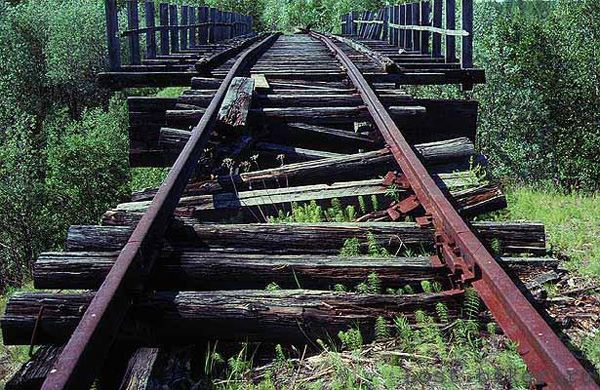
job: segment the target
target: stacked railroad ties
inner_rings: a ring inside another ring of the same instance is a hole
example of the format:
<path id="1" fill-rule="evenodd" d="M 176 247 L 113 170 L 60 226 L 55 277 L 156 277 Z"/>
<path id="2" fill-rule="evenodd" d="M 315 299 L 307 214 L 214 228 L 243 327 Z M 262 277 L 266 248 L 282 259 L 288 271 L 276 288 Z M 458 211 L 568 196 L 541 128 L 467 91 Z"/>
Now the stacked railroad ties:
<path id="1" fill-rule="evenodd" d="M 536 277 L 556 268 L 557 260 L 530 256 L 545 254 L 544 226 L 536 223 L 472 222 L 477 239 L 462 219 L 505 207 L 505 199 L 496 183 L 469 171 L 470 161 L 486 162 L 474 150 L 477 104 L 473 101 L 412 99 L 397 84 L 473 84 L 483 81 L 483 72 L 470 67 L 470 1 L 462 0 L 463 29 L 455 31 L 453 1 L 446 1 L 447 26 L 440 28 L 440 1 L 384 9 L 373 15 L 406 15 L 387 26 L 368 16 L 345 16 L 344 36 L 256 34 L 224 24 L 189 21 L 190 7 L 182 26 L 154 29 L 152 16 L 143 30 L 137 26 L 137 4 L 128 4 L 130 65 L 120 66 L 114 1 L 107 3 L 112 72 L 100 75 L 101 82 L 116 87 L 181 85 L 191 87 L 177 98 L 130 97 L 130 163 L 135 166 L 172 166 L 162 187 L 134 193 L 131 201 L 106 212 L 100 226 L 72 226 L 68 233 L 66 252 L 41 254 L 34 269 L 35 288 L 98 290 L 94 292 L 36 292 L 17 295 L 10 299 L 2 324 L 4 343 L 40 345 L 29 363 L 18 372 L 7 388 L 45 383 L 43 388 L 86 388 L 96 377 L 104 387 L 145 388 L 197 380 L 199 351 L 210 340 L 274 343 L 313 344 L 351 326 L 359 326 L 365 339 L 373 339 L 374 319 L 403 313 L 411 319 L 416 309 L 431 311 L 438 302 L 445 302 L 454 317 L 460 307 L 465 283 L 473 283 L 506 333 L 517 341 L 535 378 L 556 388 L 595 388 L 592 380 L 527 301 L 510 278 L 534 285 Z M 337 222 L 339 209 L 329 222 L 267 223 L 267 217 L 290 211 L 291 203 L 304 204 L 313 201 L 324 207 L 355 205 L 355 222 Z M 353 287 L 372 273 L 377 273 L 384 289 L 410 285 L 417 292 L 422 280 L 438 281 L 444 291 L 402 295 L 331 292 L 335 283 Z M 395 257 L 339 257 L 345 239 L 357 238 L 364 252 L 370 234 Z M 407 257 L 408 249 L 437 250 L 438 256 Z M 453 36 L 462 36 L 461 62 L 455 60 Z M 156 54 L 152 31 L 160 32 L 162 54 Z M 146 34 L 147 51 L 140 57 L 138 34 Z M 266 292 L 265 285 L 275 281 L 283 290 Z M 177 8 L 162 5 L 162 21 Z M 417 10 L 419 25 L 405 19 Z M 181 30 L 193 33 L 183 45 Z M 433 8 L 433 26 L 428 27 L 429 9 Z M 152 15 L 153 4 L 146 4 L 146 15 Z M 495 247 L 496 260 L 485 248 Z M 447 40 L 442 54 L 441 39 Z"/>

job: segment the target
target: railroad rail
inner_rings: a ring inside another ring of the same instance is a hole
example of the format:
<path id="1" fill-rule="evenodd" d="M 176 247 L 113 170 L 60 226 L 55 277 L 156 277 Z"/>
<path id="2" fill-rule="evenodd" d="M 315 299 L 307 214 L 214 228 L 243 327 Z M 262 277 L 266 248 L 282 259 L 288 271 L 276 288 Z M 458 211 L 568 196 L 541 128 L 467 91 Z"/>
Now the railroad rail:
<path id="1" fill-rule="evenodd" d="M 473 217 L 507 206 L 499 184 L 477 172 L 485 171 L 486 160 L 474 150 L 478 103 L 468 100 L 418 99 L 398 88 L 398 84 L 462 84 L 468 87 L 482 78 L 481 71 L 441 66 L 440 57 L 423 53 L 386 57 L 382 32 L 364 39 L 351 33 L 335 36 L 310 31 L 292 36 L 273 33 L 229 35 L 218 45 L 201 41 L 203 22 L 190 19 L 189 7 L 182 25 L 167 32 L 186 30 L 188 46 L 173 47 L 159 58 L 151 58 L 153 47 L 148 47 L 141 60 L 139 44 L 129 40 L 132 65 L 118 65 L 99 76 L 100 82 L 112 87 L 187 85 L 178 98 L 129 97 L 130 165 L 140 167 L 171 167 L 161 186 L 132 193 L 131 200 L 105 212 L 101 225 L 71 226 L 65 252 L 43 253 L 34 268 L 34 287 L 61 291 L 23 293 L 11 297 L 1 324 L 5 343 L 39 346 L 32 358 L 8 384 L 6 388 L 86 389 L 95 381 L 107 388 L 129 388 L 174 365 L 163 361 L 183 359 L 167 347 L 199 344 L 211 340 L 309 344 L 357 325 L 366 340 L 372 339 L 375 319 L 403 313 L 410 317 L 415 309 L 432 310 L 443 301 L 456 316 L 467 285 L 473 285 L 504 332 L 515 341 L 539 387 L 581 389 L 599 387 L 524 294 L 522 285 L 538 274 L 557 268 L 558 260 L 545 257 L 544 225 L 533 223 L 472 221 Z M 410 285 L 417 292 L 403 295 L 331 291 L 335 284 L 357 285 L 375 272 L 386 289 Z M 127 37 L 168 31 L 153 28 L 153 17 L 143 29 L 135 23 L 139 3 L 130 0 Z M 118 33 L 115 1 L 107 0 L 107 21 L 110 43 Z M 350 258 L 339 255 L 348 238 L 355 239 L 362 255 Z M 363 254 L 369 245 L 379 246 L 395 256 L 368 257 Z M 433 293 L 418 290 L 420 281 L 434 281 L 441 289 Z M 434 10 L 434 21 L 441 2 L 435 0 L 433 6 L 420 4 L 415 9 Z M 290 222 L 290 214 L 304 211 L 311 214 Z M 263 288 L 274 281 L 283 289 L 269 292 Z M 172 37 L 162 33 L 161 45 L 173 44 Z M 405 249 L 421 248 L 427 254 L 415 256 Z M 431 72 L 434 65 L 449 72 Z M 412 30 L 442 34 L 442 30 Z M 455 36 L 452 26 L 446 26 L 450 36 Z"/>

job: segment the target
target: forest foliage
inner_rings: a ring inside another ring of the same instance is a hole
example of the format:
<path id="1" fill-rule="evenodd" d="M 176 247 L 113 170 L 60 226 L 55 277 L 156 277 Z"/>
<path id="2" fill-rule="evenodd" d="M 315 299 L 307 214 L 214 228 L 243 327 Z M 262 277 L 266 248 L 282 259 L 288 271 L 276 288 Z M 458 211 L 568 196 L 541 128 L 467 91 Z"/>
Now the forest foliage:
<path id="1" fill-rule="evenodd" d="M 98 87 L 94 76 L 107 66 L 103 0 L 0 0 L 0 170 L 0 291 L 11 285 L 19 285 L 27 279 L 32 262 L 41 250 L 61 248 L 69 224 L 96 222 L 104 210 L 126 197 L 131 188 L 131 173 L 127 161 L 127 118 L 124 96 Z M 481 101 L 478 145 L 488 156 L 497 174 L 522 182 L 549 181 L 564 189 L 599 190 L 600 130 L 599 126 L 600 44 L 600 2 L 593 0 L 572 1 L 557 0 L 552 2 L 475 2 L 475 40 L 476 64 L 485 68 L 488 82 L 469 96 Z M 257 29 L 279 29 L 290 32 L 297 25 L 326 31 L 337 31 L 341 15 L 351 10 L 377 9 L 385 4 L 376 0 L 208 0 L 206 5 L 253 15 Z M 426 90 L 439 96 L 460 96 L 459 92 L 451 87 Z M 191 5 L 201 2 L 176 0 Z"/>

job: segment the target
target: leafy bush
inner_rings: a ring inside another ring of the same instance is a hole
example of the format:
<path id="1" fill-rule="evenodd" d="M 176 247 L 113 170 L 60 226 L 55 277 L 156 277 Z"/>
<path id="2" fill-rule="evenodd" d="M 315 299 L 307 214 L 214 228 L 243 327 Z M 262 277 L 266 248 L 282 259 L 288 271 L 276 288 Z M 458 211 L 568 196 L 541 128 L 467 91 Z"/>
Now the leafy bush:
<path id="1" fill-rule="evenodd" d="M 486 68 L 487 84 L 476 91 L 475 96 L 481 103 L 479 145 L 488 155 L 498 173 L 524 181 L 548 179 L 566 188 L 576 187 L 594 190 L 600 188 L 600 173 L 597 156 L 600 152 L 599 99 L 597 88 L 600 79 L 598 47 L 600 43 L 600 25 L 591 18 L 600 12 L 600 3 L 593 0 L 573 1 L 559 0 L 554 2 L 534 2 L 476 3 L 475 34 L 476 63 Z"/>
<path id="2" fill-rule="evenodd" d="M 10 285 L 17 286 L 28 278 L 32 263 L 39 251 L 61 247 L 68 226 L 75 223 L 96 223 L 104 211 L 123 197 L 129 190 L 129 171 L 127 162 L 126 113 L 124 101 L 115 99 L 107 112 L 98 108 L 85 111 L 81 120 L 73 121 L 63 115 L 56 115 L 48 121 L 40 134 L 33 131 L 35 120 L 24 116 L 11 126 L 0 131 L 3 135 L 0 141 L 0 254 L 3 260 L 0 264 L 0 292 Z"/>

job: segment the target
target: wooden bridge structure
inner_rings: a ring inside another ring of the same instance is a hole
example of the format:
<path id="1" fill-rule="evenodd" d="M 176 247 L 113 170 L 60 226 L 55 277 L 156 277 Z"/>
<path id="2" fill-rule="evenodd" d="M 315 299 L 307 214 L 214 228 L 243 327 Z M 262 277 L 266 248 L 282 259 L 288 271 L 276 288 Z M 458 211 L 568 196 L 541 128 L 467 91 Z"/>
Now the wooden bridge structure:
<path id="1" fill-rule="evenodd" d="M 4 343 L 38 346 L 31 359 L 9 382 L 6 388 L 82 389 L 94 383 L 101 388 L 149 389 L 171 377 L 168 371 L 183 368 L 185 378 L 194 378 L 197 354 L 180 351 L 211 341 L 247 341 L 314 346 L 315 341 L 357 325 L 366 341 L 373 339 L 376 318 L 390 319 L 401 313 L 412 319 L 415 310 L 432 311 L 441 301 L 458 317 L 466 287 L 473 286 L 505 334 L 516 342 L 538 386 L 560 389 L 598 388 L 593 379 L 562 342 L 527 289 L 540 275 L 557 270 L 558 260 L 546 256 L 544 226 L 539 223 L 476 221 L 472 218 L 506 207 L 504 192 L 492 177 L 482 175 L 488 162 L 475 149 L 478 102 L 470 100 L 424 99 L 410 95 L 403 86 L 457 84 L 467 89 L 484 81 L 484 72 L 472 65 L 472 2 L 461 0 L 461 29 L 456 28 L 454 0 L 436 0 L 383 8 L 374 12 L 352 12 L 342 18 L 341 36 L 308 31 L 294 35 L 252 31 L 252 18 L 211 9 L 160 4 L 157 16 L 154 2 L 127 1 L 127 28 L 119 28 L 116 1 L 106 0 L 110 70 L 99 75 L 99 82 L 110 88 L 185 86 L 179 97 L 129 96 L 130 164 L 136 167 L 170 167 L 162 185 L 133 193 L 130 201 L 105 212 L 100 225 L 71 226 L 64 251 L 43 253 L 34 266 L 34 285 L 41 290 L 12 296 L 1 322 Z M 372 274 L 378 275 L 383 291 L 334 292 L 333 285 L 356 286 Z M 347 258 L 339 254 L 347 239 L 355 239 L 362 255 Z M 369 257 L 364 254 L 371 244 L 384 247 L 391 256 Z M 292 212 L 318 210 L 316 215 L 290 222 Z M 384 292 L 410 285 L 413 293 L 400 295 Z M 424 280 L 439 286 L 434 292 L 420 289 Z M 120 50 L 120 37 L 125 37 L 127 52 Z M 264 290 L 273 281 L 281 290 Z M 410 253 L 418 247 L 424 252 L 417 257 Z"/>

